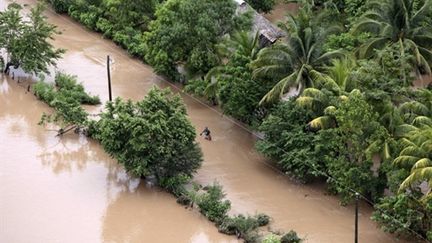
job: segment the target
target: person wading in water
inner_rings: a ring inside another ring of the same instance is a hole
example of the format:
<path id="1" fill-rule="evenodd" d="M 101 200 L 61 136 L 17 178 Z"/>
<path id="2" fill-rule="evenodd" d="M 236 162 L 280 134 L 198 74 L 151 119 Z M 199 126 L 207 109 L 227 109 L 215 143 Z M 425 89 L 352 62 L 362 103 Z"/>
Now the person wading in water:
<path id="1" fill-rule="evenodd" d="M 209 129 L 207 128 L 209 127 L 205 127 L 205 128 L 200 134 L 201 137 L 203 133 L 205 136 L 204 138 L 210 141 L 212 140 L 211 137 L 210 133 L 211 133 Z"/>

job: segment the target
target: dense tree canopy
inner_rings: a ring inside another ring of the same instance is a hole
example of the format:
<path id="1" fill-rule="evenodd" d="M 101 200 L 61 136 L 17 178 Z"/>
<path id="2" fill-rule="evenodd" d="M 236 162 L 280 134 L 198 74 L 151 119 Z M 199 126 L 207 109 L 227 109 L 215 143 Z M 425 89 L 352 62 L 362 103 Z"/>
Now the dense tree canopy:
<path id="1" fill-rule="evenodd" d="M 305 9 L 300 11 L 297 17 L 290 15 L 287 22 L 283 26 L 289 37 L 286 43 L 276 44 L 274 46 L 266 48 L 260 51 L 257 60 L 252 64 L 255 68 L 254 74 L 268 79 L 278 80 L 277 84 L 263 97 L 261 103 L 278 101 L 292 87 L 297 88 L 300 92 L 305 88 L 314 86 L 313 81 L 312 72 L 317 72 L 321 71 L 325 64 L 329 62 L 332 58 L 343 55 L 339 50 L 325 53 L 322 47 L 322 43 L 327 36 L 335 30 L 334 28 L 321 28 L 315 21 L 310 10 Z"/>
<path id="2" fill-rule="evenodd" d="M 94 138 L 100 141 L 104 148 L 109 153 L 125 166 L 126 170 L 137 176 L 146 176 L 155 175 L 161 184 L 170 179 L 181 176 L 189 177 L 199 168 L 202 158 L 201 150 L 195 140 L 195 130 L 187 117 L 185 106 L 178 95 L 173 95 L 170 91 L 153 88 L 143 100 L 138 102 L 124 101 L 119 98 L 113 102 L 106 105 L 107 111 L 102 114 L 101 119 L 94 124 L 92 132 Z"/>
<path id="3" fill-rule="evenodd" d="M 189 0 L 169 0 L 156 11 L 156 20 L 150 24 L 150 31 L 145 34 L 145 60 L 155 67 L 156 71 L 174 77 L 176 73 L 176 65 L 181 64 L 185 64 L 188 68 L 194 72 L 205 72 L 218 64 L 219 60 L 216 54 L 215 46 L 220 38 L 224 35 L 231 32 L 239 24 L 240 16 L 235 15 L 236 5 L 233 0 L 222 0 L 218 1 L 206 0 L 199 1 Z"/>
<path id="4" fill-rule="evenodd" d="M 423 1 L 401 0 L 386 0 L 382 1 L 370 1 L 373 6 L 373 10 L 366 11 L 353 31 L 365 31 L 373 33 L 375 36 L 365 43 L 360 50 L 360 57 L 367 57 L 372 55 L 375 48 L 381 48 L 390 42 L 398 43 L 402 52 L 407 48 L 415 58 L 417 68 L 422 72 L 431 73 L 430 65 L 432 61 L 432 53 L 430 49 L 432 46 L 432 19 L 429 17 L 432 10 L 432 2 L 428 0 Z"/>

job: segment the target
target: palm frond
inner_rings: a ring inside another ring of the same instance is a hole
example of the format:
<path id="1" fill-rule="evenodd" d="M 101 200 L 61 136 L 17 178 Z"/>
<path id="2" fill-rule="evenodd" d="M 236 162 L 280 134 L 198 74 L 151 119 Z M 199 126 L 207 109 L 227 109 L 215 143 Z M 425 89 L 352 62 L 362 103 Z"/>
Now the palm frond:
<path id="1" fill-rule="evenodd" d="M 333 118 L 329 116 L 320 116 L 322 117 L 318 117 L 309 122 L 308 124 L 311 128 L 318 129 L 324 129 L 329 128 L 333 126 L 334 122 Z"/>
<path id="2" fill-rule="evenodd" d="M 398 157 L 394 159 L 393 163 L 397 165 L 402 167 L 406 167 L 411 168 L 419 159 L 419 157 L 412 156 L 406 155 L 401 155 L 403 156 L 398 156 Z"/>
<path id="3" fill-rule="evenodd" d="M 414 170 L 430 167 L 432 167 L 432 160 L 431 160 L 428 158 L 423 158 L 419 160 L 413 165 L 412 170 L 412 171 L 416 171 Z"/>
<path id="4" fill-rule="evenodd" d="M 400 137 L 408 137 L 411 132 L 418 130 L 418 128 L 412 125 L 407 124 L 403 124 L 396 127 L 395 132 L 395 136 Z"/>
<path id="5" fill-rule="evenodd" d="M 419 115 L 428 115 L 430 112 L 429 108 L 423 104 L 417 101 L 410 101 L 401 104 L 398 109 L 402 114 L 407 113 L 413 113 Z"/>
<path id="6" fill-rule="evenodd" d="M 286 88 L 295 84 L 296 78 L 298 76 L 298 72 L 294 72 L 278 82 L 261 100 L 259 104 L 262 105 L 266 103 L 270 103 L 279 100 L 282 96 L 286 90 Z"/>
<path id="7" fill-rule="evenodd" d="M 358 50 L 359 56 L 361 58 L 367 58 L 371 56 L 372 56 L 374 49 L 379 48 L 385 45 L 389 40 L 387 37 L 379 37 L 375 38 L 372 38 L 367 42 L 361 46 L 360 46 Z"/>
<path id="8" fill-rule="evenodd" d="M 417 169 L 413 171 L 412 171 L 410 175 L 403 181 L 399 188 L 400 193 L 401 192 L 413 185 L 415 183 L 421 181 L 430 181 L 432 177 L 432 167 L 428 167 L 426 168 Z"/>
<path id="9" fill-rule="evenodd" d="M 432 119 L 430 117 L 426 116 L 418 116 L 413 120 L 412 125 L 413 125 L 417 127 L 430 126 L 432 126 Z"/>
<path id="10" fill-rule="evenodd" d="M 400 152 L 400 156 L 410 156 L 421 157 L 425 155 L 425 153 L 420 147 L 416 146 L 407 146 Z"/>
<path id="11" fill-rule="evenodd" d="M 296 103 L 303 107 L 312 108 L 315 101 L 316 100 L 312 97 L 305 96 L 301 96 L 296 99 Z"/>

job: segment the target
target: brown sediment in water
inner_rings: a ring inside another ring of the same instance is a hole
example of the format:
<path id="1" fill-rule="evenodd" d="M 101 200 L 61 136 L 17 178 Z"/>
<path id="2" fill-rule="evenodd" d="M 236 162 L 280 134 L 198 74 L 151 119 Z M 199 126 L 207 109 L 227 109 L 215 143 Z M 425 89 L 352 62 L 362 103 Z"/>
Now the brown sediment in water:
<path id="1" fill-rule="evenodd" d="M 286 17 L 289 13 L 294 14 L 298 12 L 299 7 L 297 3 L 285 3 L 284 0 L 278 0 L 272 11 L 270 13 L 264 14 L 264 17 L 274 24 L 278 24 L 279 22 L 283 22 L 286 18 Z"/>
<path id="2" fill-rule="evenodd" d="M 0 159 L 0 213 L 2 220 L 0 242 L 144 242 L 237 242 L 233 238 L 218 233 L 216 228 L 197 212 L 192 212 L 176 204 L 174 197 L 156 189 L 148 189 L 140 180 L 128 176 L 120 166 L 104 152 L 98 143 L 84 137 L 71 133 L 58 138 L 55 131 L 49 131 L 37 124 L 43 112 L 49 113 L 50 109 L 15 81 L 0 75 L 0 133 L 2 137 Z"/>
<path id="3" fill-rule="evenodd" d="M 0 166 L 0 193 L 6 200 L 0 200 L 0 213 L 6 220 L 6 233 L 0 235 L 0 242 L 48 241 L 95 242 L 105 241 L 158 242 L 222 242 L 234 239 L 217 233 L 216 228 L 196 212 L 187 210 L 176 204 L 174 198 L 168 194 L 145 188 L 138 180 L 129 177 L 95 142 L 73 134 L 58 138 L 36 125 L 43 111 L 48 112 L 48 108 L 10 80 L 3 78 L 0 105 L 0 133 L 4 139 L 0 143 L 2 150 Z M 204 153 L 204 162 L 196 177 L 201 184 L 211 183 L 216 180 L 222 184 L 233 206 L 232 213 L 248 213 L 263 212 L 273 217 L 272 228 L 287 231 L 294 229 L 309 242 L 352 242 L 354 230 L 354 211 L 352 206 L 342 208 L 337 197 L 327 195 L 322 185 L 301 185 L 293 183 L 267 165 L 265 159 L 254 150 L 255 137 L 250 133 L 203 104 L 180 92 L 186 104 L 189 116 L 198 131 L 207 125 L 212 132 L 213 141 L 210 142 L 198 137 Z M 58 26 L 63 33 L 54 40 L 55 46 L 68 49 L 63 59 L 58 62 L 58 69 L 76 75 L 90 93 L 99 95 L 102 101 L 107 101 L 106 55 L 110 55 L 114 61 L 112 71 L 113 96 L 141 100 L 152 85 L 168 86 L 150 67 L 130 57 L 110 41 L 85 29 L 66 16 L 59 16 L 47 10 L 50 22 Z M 380 243 L 397 242 L 394 237 L 379 230 L 370 219 L 372 208 L 362 204 L 359 226 L 360 242 Z M 35 0 L 20 0 L 19 3 L 36 4 Z M 93 111 L 101 110 L 101 105 Z"/>

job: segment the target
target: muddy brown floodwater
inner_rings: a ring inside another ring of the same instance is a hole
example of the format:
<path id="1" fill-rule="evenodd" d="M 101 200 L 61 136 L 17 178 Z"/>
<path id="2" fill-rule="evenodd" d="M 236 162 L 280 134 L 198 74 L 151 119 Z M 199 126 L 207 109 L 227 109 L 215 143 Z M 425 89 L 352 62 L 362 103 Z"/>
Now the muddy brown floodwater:
<path id="1" fill-rule="evenodd" d="M 69 134 L 61 138 L 55 137 L 55 133 L 37 125 L 42 112 L 49 112 L 49 108 L 26 91 L 25 87 L 4 76 L 0 76 L 0 186 L 0 214 L 2 218 L 0 233 L 0 242 L 85 242 L 236 242 L 234 238 L 219 234 L 214 226 L 196 212 L 185 209 L 176 203 L 172 196 L 156 189 L 148 189 L 139 180 L 129 177 L 102 149 L 96 142 L 74 134 Z M 267 165 L 265 159 L 254 150 L 255 137 L 250 133 L 210 108 L 181 93 L 188 108 L 188 114 L 198 131 L 207 125 L 212 131 L 213 141 L 209 142 L 199 137 L 204 154 L 204 162 L 196 177 L 199 182 L 205 184 L 217 180 L 222 184 L 233 206 L 232 213 L 248 213 L 263 212 L 269 214 L 274 220 L 270 227 L 274 230 L 295 230 L 309 242 L 352 242 L 354 229 L 354 207 L 341 207 L 337 197 L 327 195 L 322 186 L 306 186 L 293 183 Z M 54 40 L 55 46 L 67 49 L 63 59 L 58 62 L 58 69 L 76 75 L 90 93 L 99 95 L 103 101 L 107 100 L 106 68 L 105 64 L 106 54 L 113 58 L 112 79 L 113 96 L 138 100 L 143 98 L 149 88 L 155 85 L 166 87 L 167 83 L 153 73 L 151 68 L 132 58 L 110 41 L 85 29 L 67 17 L 46 11 L 50 22 L 58 26 L 63 33 Z M 394 237 L 379 230 L 369 218 L 372 210 L 369 206 L 362 205 L 359 225 L 360 229 L 360 242 L 375 243 L 398 242 Z M 35 0 L 20 0 L 16 2 L 34 5 Z M 0 7 L 4 8 L 7 2 L 0 0 Z M 92 108 L 95 113 L 103 107 Z"/>
<path id="2" fill-rule="evenodd" d="M 286 18 L 287 14 L 289 13 L 293 14 L 297 12 L 299 7 L 296 3 L 285 3 L 284 0 L 277 0 L 275 5 L 273 9 L 270 13 L 264 15 L 268 20 L 274 24 L 278 24 L 279 22 L 283 22 Z"/>

